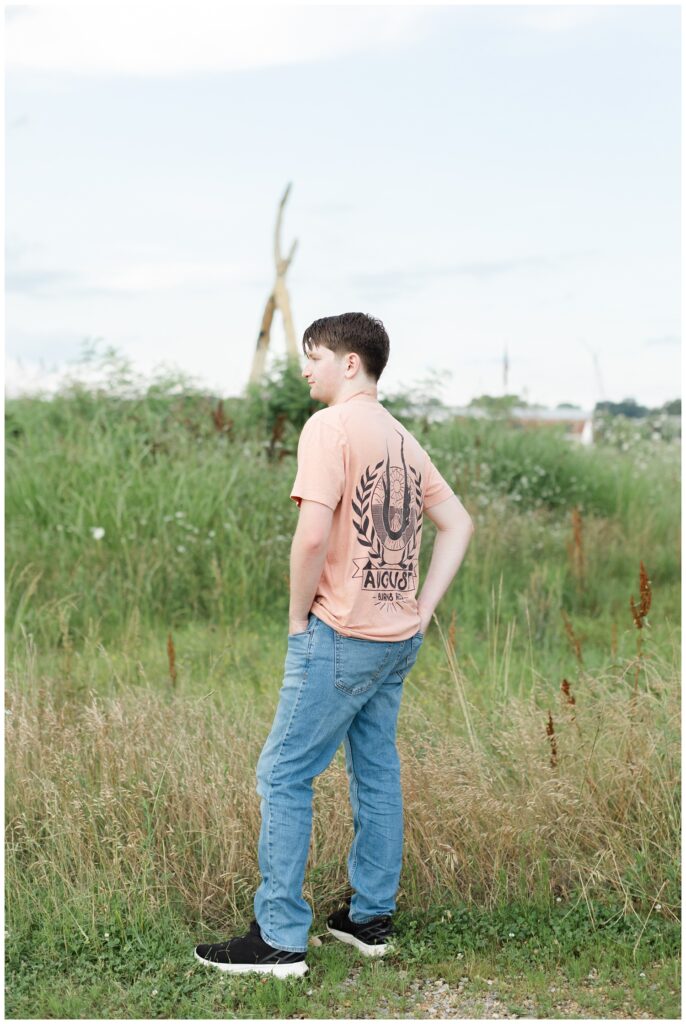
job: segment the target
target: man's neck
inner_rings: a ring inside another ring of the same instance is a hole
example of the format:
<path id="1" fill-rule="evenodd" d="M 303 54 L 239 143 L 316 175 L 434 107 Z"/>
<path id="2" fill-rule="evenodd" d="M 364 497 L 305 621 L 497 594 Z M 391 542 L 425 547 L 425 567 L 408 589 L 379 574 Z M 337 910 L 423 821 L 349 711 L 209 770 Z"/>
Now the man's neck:
<path id="1" fill-rule="evenodd" d="M 342 389 L 329 404 L 330 406 L 342 403 L 358 395 L 366 395 L 378 401 L 377 387 L 375 382 L 363 381 L 356 382 L 358 383 L 349 382 L 348 386 Z"/>

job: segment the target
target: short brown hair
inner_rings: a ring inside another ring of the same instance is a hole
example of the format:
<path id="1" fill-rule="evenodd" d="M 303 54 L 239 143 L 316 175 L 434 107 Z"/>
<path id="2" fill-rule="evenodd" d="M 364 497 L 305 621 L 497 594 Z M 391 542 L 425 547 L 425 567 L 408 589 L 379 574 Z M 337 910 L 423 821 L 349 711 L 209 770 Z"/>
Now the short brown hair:
<path id="1" fill-rule="evenodd" d="M 302 344 L 304 352 L 307 356 L 313 347 L 321 345 L 340 355 L 350 351 L 358 354 L 366 373 L 377 381 L 388 361 L 390 346 L 388 335 L 381 320 L 359 312 L 352 312 L 316 319 L 304 332 Z"/>

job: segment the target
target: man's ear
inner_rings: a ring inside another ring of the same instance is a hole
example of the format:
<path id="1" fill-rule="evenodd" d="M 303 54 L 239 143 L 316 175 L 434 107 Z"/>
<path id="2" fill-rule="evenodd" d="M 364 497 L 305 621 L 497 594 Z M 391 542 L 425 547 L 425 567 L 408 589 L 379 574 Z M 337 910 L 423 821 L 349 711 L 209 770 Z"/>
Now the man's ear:
<path id="1" fill-rule="evenodd" d="M 361 361 L 359 355 L 356 353 L 348 353 L 346 356 L 346 372 L 349 370 L 356 372 L 358 366 L 361 366 Z"/>

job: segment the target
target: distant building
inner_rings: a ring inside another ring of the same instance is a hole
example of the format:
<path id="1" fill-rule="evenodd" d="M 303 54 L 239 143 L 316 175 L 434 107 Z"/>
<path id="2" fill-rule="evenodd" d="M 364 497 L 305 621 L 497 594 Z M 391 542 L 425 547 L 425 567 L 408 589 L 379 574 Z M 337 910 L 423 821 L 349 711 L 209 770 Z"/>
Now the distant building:
<path id="1" fill-rule="evenodd" d="M 584 445 L 593 445 L 593 412 L 570 408 L 559 408 L 555 409 L 537 408 L 531 408 L 515 408 L 512 412 L 511 417 L 519 422 L 523 427 L 534 428 L 544 425 L 565 425 L 565 436 Z"/>
<path id="2" fill-rule="evenodd" d="M 552 409 L 531 407 L 514 407 L 507 418 L 521 428 L 534 429 L 544 426 L 561 425 L 565 426 L 565 436 L 570 440 L 585 445 L 592 445 L 594 440 L 592 411 L 569 408 Z M 455 418 L 486 419 L 494 418 L 490 411 L 478 406 L 456 407 L 441 406 L 428 402 L 423 404 L 412 403 L 412 414 L 424 417 L 430 422 L 442 422 Z"/>

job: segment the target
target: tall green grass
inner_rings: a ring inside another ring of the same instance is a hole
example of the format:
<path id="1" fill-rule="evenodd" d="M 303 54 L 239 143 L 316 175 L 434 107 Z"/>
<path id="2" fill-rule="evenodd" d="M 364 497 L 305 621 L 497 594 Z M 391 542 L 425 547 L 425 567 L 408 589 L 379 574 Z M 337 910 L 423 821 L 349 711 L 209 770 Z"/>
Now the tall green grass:
<path id="1" fill-rule="evenodd" d="M 238 400 L 224 404 L 233 428 L 218 430 L 212 415 L 216 403 L 201 393 L 166 394 L 155 391 L 129 400 L 77 389 L 48 403 L 26 399 L 7 402 L 6 517 L 6 616 L 9 644 L 29 632 L 41 648 L 56 648 L 68 638 L 78 647 L 88 635 L 109 642 L 136 616 L 141 625 L 169 630 L 201 620 L 229 631 L 244 623 L 284 618 L 288 601 L 288 552 L 298 513 L 288 494 L 295 475 L 297 431 L 287 429 L 277 458 L 269 458 L 269 445 Z M 551 655 L 564 635 L 561 608 L 577 622 L 592 664 L 608 656 L 612 630 L 618 630 L 620 650 L 631 650 L 633 628 L 627 604 L 641 558 L 648 567 L 656 592 L 656 633 L 665 638 L 679 621 L 678 446 L 659 444 L 626 455 L 608 449 L 584 450 L 552 430 L 522 431 L 502 423 L 460 422 L 433 425 L 409 422 L 478 525 L 467 559 L 439 611 L 445 617 L 456 614 L 462 650 L 485 667 L 481 654 L 494 591 L 499 594 L 499 615 L 515 624 L 514 648 L 523 654 L 531 640 Z M 573 508 L 580 510 L 586 575 L 580 580 L 570 553 Z M 433 525 L 426 520 L 420 569 L 425 574 L 430 555 Z"/>
<path id="2" fill-rule="evenodd" d="M 6 913 L 10 1010 L 18 1016 L 167 1015 L 206 1016 L 344 1016 L 377 1005 L 404 1008 L 408 965 L 479 983 L 494 967 L 523 969 L 517 1001 L 564 965 L 573 988 L 599 955 L 630 986 L 637 965 L 657 968 L 666 992 L 635 996 L 634 1007 L 674 1008 L 680 887 L 679 586 L 679 446 L 647 437 L 625 448 L 581 449 L 553 430 L 522 431 L 507 423 L 407 421 L 472 515 L 477 530 L 460 572 L 440 606 L 405 688 L 399 731 L 406 814 L 405 857 L 399 897 L 400 958 L 360 976 L 358 1004 L 342 986 L 349 952 L 323 947 L 312 955 L 315 996 L 271 984 L 228 988 L 192 973 L 192 941 L 236 929 L 252 914 L 259 810 L 253 769 L 276 707 L 285 654 L 289 548 L 298 513 L 288 496 L 295 473 L 296 428 L 286 426 L 275 441 L 253 400 L 223 402 L 177 382 L 160 382 L 129 398 L 77 387 L 49 402 L 22 398 L 6 404 Z M 341 752 L 315 784 L 315 823 L 306 890 L 319 929 L 332 902 L 346 891 L 345 855 L 352 831 Z M 640 648 L 628 598 L 638 598 L 641 560 L 651 579 L 652 605 Z M 426 518 L 420 572 L 430 559 L 433 527 Z M 35 967 L 35 947 L 45 950 L 49 984 Z"/>

